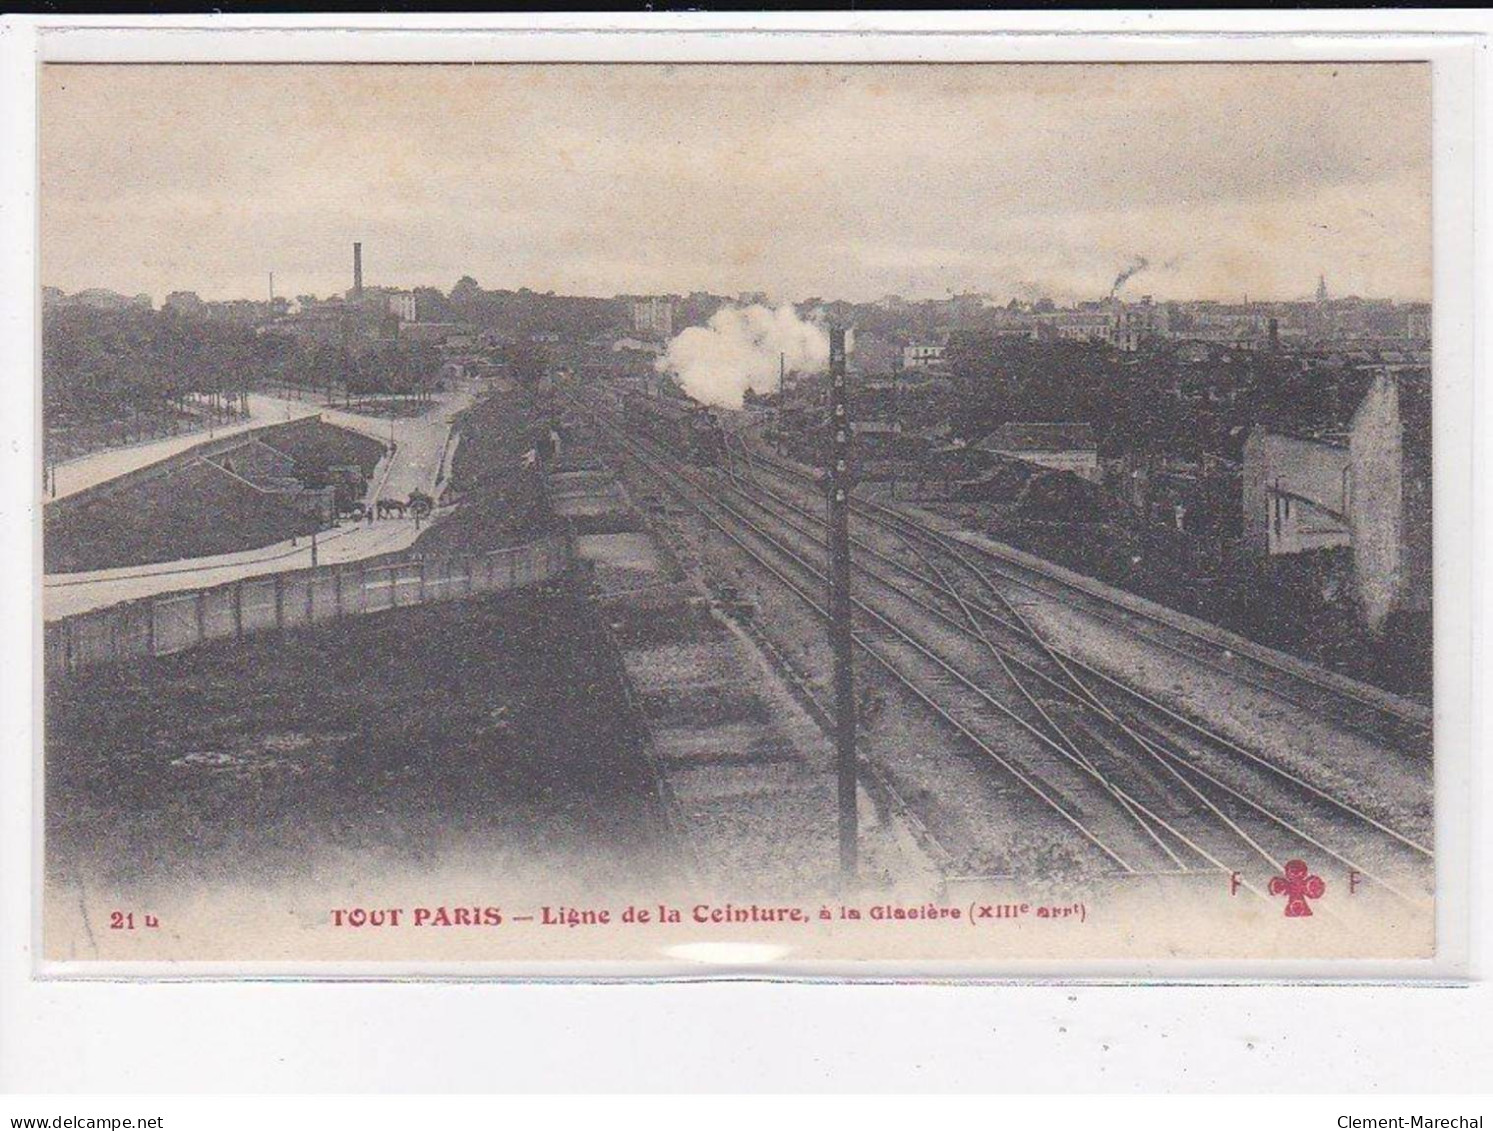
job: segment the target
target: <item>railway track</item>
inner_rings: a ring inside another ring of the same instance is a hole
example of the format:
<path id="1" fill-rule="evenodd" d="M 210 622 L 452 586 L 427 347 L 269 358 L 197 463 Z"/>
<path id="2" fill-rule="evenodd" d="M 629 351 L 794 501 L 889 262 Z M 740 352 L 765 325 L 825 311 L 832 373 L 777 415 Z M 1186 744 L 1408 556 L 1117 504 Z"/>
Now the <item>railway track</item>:
<path id="1" fill-rule="evenodd" d="M 1208 742 L 1319 797 L 1326 804 L 1336 803 L 1349 815 L 1378 828 L 1407 847 L 1429 853 L 1428 836 L 1418 838 L 1396 832 L 1387 821 L 1379 820 L 1355 806 L 1340 802 L 1293 771 L 1223 735 L 1131 684 L 1118 679 L 1072 654 L 1060 652 L 1040 639 L 1028 620 L 1004 594 L 995 579 L 1006 575 L 989 569 L 975 549 L 958 540 L 908 521 L 891 528 L 899 539 L 950 556 L 962 570 L 973 576 L 981 588 L 998 602 L 999 609 L 973 601 L 975 612 L 1004 628 L 1014 629 L 1035 640 L 1043 652 L 1065 669 L 1063 674 L 1072 679 L 1075 668 L 1086 678 L 1123 695 L 1150 710 L 1187 738 Z M 905 579 L 936 588 L 948 589 L 946 579 L 918 572 L 862 538 L 853 540 L 857 548 L 894 569 Z M 779 495 L 776 501 L 807 521 L 820 523 L 824 520 L 812 508 Z M 921 549 L 913 551 L 919 561 L 927 563 L 928 557 Z M 765 490 L 759 481 L 752 486 Z"/>
<path id="2" fill-rule="evenodd" d="M 1343 727 L 1429 758 L 1432 735 L 1430 712 L 1424 705 L 1359 685 L 1343 677 L 1311 672 L 1307 665 L 1274 658 L 1265 649 L 1239 651 L 1180 621 L 1116 604 L 1100 595 L 995 547 L 962 541 L 887 504 L 857 498 L 852 505 L 858 517 L 889 530 L 958 547 L 980 558 L 1003 581 L 1080 610 L 1087 616 L 1145 639 L 1150 644 L 1227 677 L 1231 681 L 1266 692 L 1294 706 L 1319 713 Z M 808 489 L 820 489 L 813 473 L 767 452 L 745 450 L 745 442 L 737 438 L 752 466 Z"/>
<path id="3" fill-rule="evenodd" d="M 1050 780 L 1041 780 L 1009 752 L 1003 739 L 992 739 L 988 725 L 974 699 L 994 702 L 978 685 L 884 615 L 858 601 L 858 607 L 872 616 L 872 626 L 863 626 L 853 635 L 856 647 L 873 660 L 884 673 L 949 728 L 962 736 L 979 756 L 1005 772 L 1025 789 L 1025 812 L 1018 818 L 1058 820 L 1077 835 L 1106 870 L 1135 874 L 1142 871 L 1121 852 L 1134 853 L 1134 842 L 1116 849 L 1110 842 L 1127 838 L 1114 824 L 1115 813 L 1094 804 L 1094 798 L 1075 797 L 1075 782 L 1070 779 L 1055 787 Z M 726 504 L 688 474 L 668 466 L 668 459 L 634 441 L 617 441 L 659 483 L 722 534 L 823 620 L 829 614 L 813 592 L 823 574 L 767 531 L 736 508 Z M 1090 826 L 1108 822 L 1102 834 Z"/>
<path id="4" fill-rule="evenodd" d="M 1292 853 L 1332 858 L 1346 871 L 1376 878 L 1382 886 L 1413 901 L 1415 897 L 1382 875 L 1381 857 L 1390 856 L 1395 871 L 1414 871 L 1416 863 L 1432 859 L 1429 847 L 1295 774 L 1184 717 L 1149 696 L 1043 641 L 1013 603 L 1009 603 L 973 555 L 937 542 L 1004 607 L 995 610 L 963 596 L 928 554 L 920 554 L 928 572 L 918 573 L 873 547 L 861 546 L 898 572 L 898 581 L 920 584 L 936 595 L 952 594 L 954 602 L 987 647 L 1002 654 L 1003 675 L 1077 757 L 1079 745 L 1054 715 L 1092 708 L 1108 725 L 1096 731 L 1090 719 L 1069 719 L 1067 729 L 1077 728 L 1121 758 L 1126 747 L 1150 759 L 1154 768 L 1250 849 L 1252 854 L 1275 869 Z M 1000 646 L 980 630 L 982 621 L 1008 631 Z M 1337 824 L 1330 837 L 1310 831 L 1325 820 Z M 1127 705 L 1145 708 L 1151 717 L 1137 722 Z M 814 518 L 812 512 L 779 498 L 801 518 Z M 1058 705 L 1044 707 L 1039 696 L 1057 693 Z M 865 575 L 886 586 L 896 582 L 869 570 Z M 1266 828 L 1250 834 L 1245 826 L 1264 822 Z M 1258 797 L 1273 797 L 1269 808 L 1254 799 Z M 1027 644 L 1026 654 L 1004 650 Z M 1341 847 L 1344 837 L 1353 843 L 1350 851 Z M 1118 692 L 1129 704 L 1111 701 Z"/>
<path id="5" fill-rule="evenodd" d="M 1333 865 L 1407 903 L 1422 904 L 1428 899 L 1429 846 L 1262 757 L 1242 748 L 1047 642 L 1007 597 L 978 555 L 934 532 L 902 528 L 900 553 L 860 541 L 856 644 L 897 687 L 960 737 L 989 766 L 1020 787 L 1027 818 L 1056 822 L 1098 869 L 1123 874 L 1238 872 L 1246 888 L 1260 895 L 1287 860 L 1301 856 Z M 749 448 L 728 446 L 725 474 L 685 470 L 657 447 L 614 435 L 618 448 L 821 617 L 826 615 L 816 596 L 825 584 L 823 516 L 774 486 Z"/>

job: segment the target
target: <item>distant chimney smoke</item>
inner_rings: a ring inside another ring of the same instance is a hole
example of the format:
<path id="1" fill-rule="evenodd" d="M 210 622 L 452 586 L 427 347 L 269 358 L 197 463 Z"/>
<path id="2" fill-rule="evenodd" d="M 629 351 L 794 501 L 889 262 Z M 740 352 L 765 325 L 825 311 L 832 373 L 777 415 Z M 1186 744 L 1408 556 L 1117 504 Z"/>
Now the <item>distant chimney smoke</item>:
<path id="1" fill-rule="evenodd" d="M 353 245 L 354 261 L 354 298 L 360 300 L 363 296 L 362 265 L 361 243 L 356 241 Z"/>
<path id="2" fill-rule="evenodd" d="M 1129 279 L 1149 267 L 1149 262 L 1144 256 L 1136 255 L 1119 273 L 1115 278 L 1109 297 L 1114 298 Z"/>

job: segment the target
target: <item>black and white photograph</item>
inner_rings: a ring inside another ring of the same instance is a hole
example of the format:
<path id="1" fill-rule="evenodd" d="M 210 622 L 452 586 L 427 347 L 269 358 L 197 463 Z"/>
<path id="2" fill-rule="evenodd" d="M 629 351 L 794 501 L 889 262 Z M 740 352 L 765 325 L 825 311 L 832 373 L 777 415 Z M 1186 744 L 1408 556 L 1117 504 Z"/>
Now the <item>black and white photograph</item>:
<path id="1" fill-rule="evenodd" d="M 217 963 L 451 969 L 603 962 L 624 973 L 723 953 L 743 961 L 991 969 L 1019 961 L 1428 960 L 1438 952 L 1434 495 L 1433 81 L 1428 61 L 1133 62 L 1054 63 L 65 63 L 39 66 L 39 509 L 42 726 L 40 958 L 61 973 Z"/>

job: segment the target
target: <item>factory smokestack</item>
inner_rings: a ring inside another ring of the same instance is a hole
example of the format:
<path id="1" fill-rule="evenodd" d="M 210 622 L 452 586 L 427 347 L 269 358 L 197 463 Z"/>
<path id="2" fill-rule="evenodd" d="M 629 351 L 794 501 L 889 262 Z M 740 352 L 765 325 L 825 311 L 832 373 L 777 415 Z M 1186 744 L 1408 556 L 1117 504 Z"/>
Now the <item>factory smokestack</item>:
<path id="1" fill-rule="evenodd" d="M 361 242 L 354 242 L 353 247 L 354 282 L 354 298 L 360 300 L 363 296 L 362 265 Z"/>

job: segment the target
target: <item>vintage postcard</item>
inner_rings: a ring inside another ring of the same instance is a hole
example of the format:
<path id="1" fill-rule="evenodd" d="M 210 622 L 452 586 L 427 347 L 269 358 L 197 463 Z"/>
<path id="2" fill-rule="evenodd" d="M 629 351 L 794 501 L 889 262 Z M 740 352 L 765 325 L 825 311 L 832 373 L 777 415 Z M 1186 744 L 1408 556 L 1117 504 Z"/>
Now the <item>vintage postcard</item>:
<path id="1" fill-rule="evenodd" d="M 842 64 L 43 64 L 40 75 L 41 596 L 44 696 L 41 957 L 51 970 L 338 969 L 445 972 L 727 969 L 997 971 L 1028 963 L 1431 959 L 1438 941 L 1433 542 L 1433 83 L 1429 62 Z"/>

